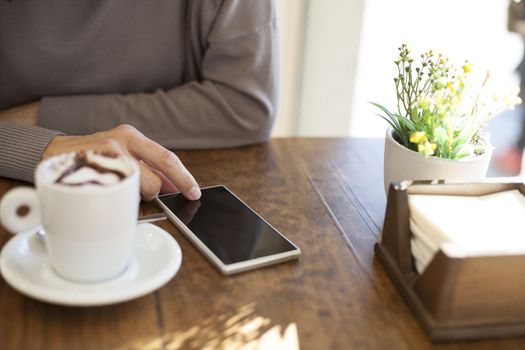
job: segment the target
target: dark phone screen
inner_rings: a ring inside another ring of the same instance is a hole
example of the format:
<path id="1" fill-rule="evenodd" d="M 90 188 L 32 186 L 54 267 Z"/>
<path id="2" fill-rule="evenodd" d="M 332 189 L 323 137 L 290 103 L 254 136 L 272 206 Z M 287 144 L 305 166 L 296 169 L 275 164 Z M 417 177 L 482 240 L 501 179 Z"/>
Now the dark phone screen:
<path id="1" fill-rule="evenodd" d="M 159 198 L 225 265 L 252 259 L 294 250 L 294 246 L 224 187 L 220 186 L 203 189 L 201 198 L 197 201 L 189 201 L 180 194 L 161 196 Z"/>

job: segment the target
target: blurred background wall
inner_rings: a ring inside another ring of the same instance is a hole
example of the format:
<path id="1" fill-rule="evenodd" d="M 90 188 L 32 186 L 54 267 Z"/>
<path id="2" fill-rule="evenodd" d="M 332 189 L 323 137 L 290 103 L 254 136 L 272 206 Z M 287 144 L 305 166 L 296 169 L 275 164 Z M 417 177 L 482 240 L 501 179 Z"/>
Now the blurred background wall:
<path id="1" fill-rule="evenodd" d="M 473 0 L 394 0 L 277 0 L 281 30 L 282 88 L 281 103 L 273 136 L 339 136 L 382 137 L 386 126 L 382 119 L 375 116 L 376 111 L 366 101 L 375 101 L 391 107 L 395 106 L 393 79 L 396 67 L 393 62 L 400 44 L 406 43 L 417 53 L 432 49 L 436 52 L 442 52 L 459 64 L 467 59 L 479 66 L 487 68 L 502 80 L 517 85 L 518 77 L 514 71 L 523 54 L 523 42 L 517 34 L 508 32 L 506 25 L 508 0 L 477 1 Z M 510 123 L 508 127 L 515 128 L 516 124 Z"/>
<path id="2" fill-rule="evenodd" d="M 281 75 L 282 91 L 281 106 L 274 132 L 275 136 L 297 135 L 334 136 L 344 136 L 348 134 L 351 116 L 352 98 L 356 84 L 356 73 L 364 7 L 364 0 L 278 0 L 281 31 L 282 70 Z"/>

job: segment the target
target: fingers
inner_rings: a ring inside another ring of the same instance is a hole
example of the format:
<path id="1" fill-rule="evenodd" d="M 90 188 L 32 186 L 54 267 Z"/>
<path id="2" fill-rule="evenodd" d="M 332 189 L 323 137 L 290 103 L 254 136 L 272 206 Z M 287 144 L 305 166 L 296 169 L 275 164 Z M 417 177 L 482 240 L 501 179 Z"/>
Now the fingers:
<path id="1" fill-rule="evenodd" d="M 44 156 L 84 149 L 94 149 L 115 154 L 123 154 L 133 157 L 138 160 L 141 173 L 140 185 L 143 199 L 151 201 L 160 191 L 167 192 L 182 192 L 189 200 L 196 200 L 200 198 L 201 194 L 198 184 L 176 155 L 148 138 L 131 126 L 127 125 L 122 125 L 110 130 L 83 136 L 56 136 L 46 148 Z"/>
<path id="2" fill-rule="evenodd" d="M 150 201 L 154 199 L 158 195 L 160 191 L 162 186 L 162 182 L 159 176 L 152 171 L 148 166 L 139 161 L 138 163 L 140 168 L 140 189 L 142 198 L 146 201 Z"/>
<path id="3" fill-rule="evenodd" d="M 159 171 L 153 168 L 149 167 L 149 169 L 155 173 L 161 180 L 162 181 L 162 185 L 160 191 L 160 193 L 170 193 L 179 192 L 179 189 L 165 176 Z"/>
<path id="4" fill-rule="evenodd" d="M 142 199 L 146 201 L 151 201 L 157 196 L 161 189 L 162 185 L 162 181 L 160 177 L 145 164 L 140 161 L 136 161 L 140 169 L 140 191 Z M 101 152 L 108 152 L 114 154 L 131 156 L 122 143 L 113 138 L 104 138 L 97 142 L 95 149 Z"/>
<path id="5" fill-rule="evenodd" d="M 200 198 L 201 193 L 196 181 L 177 156 L 172 152 L 163 148 L 158 151 L 157 156 L 148 163 L 162 172 L 169 181 L 173 184 L 190 200 L 196 200 Z"/>
<path id="6" fill-rule="evenodd" d="M 140 169 L 140 191 L 142 199 L 146 201 L 151 201 L 157 196 L 161 189 L 162 181 L 160 177 L 145 164 L 140 161 L 136 161 Z M 112 154 L 125 155 L 130 156 L 129 152 L 125 148 L 122 143 L 113 138 L 105 138 L 98 142 L 95 149 L 101 152 L 108 152 Z"/>
<path id="7" fill-rule="evenodd" d="M 111 154 L 122 155 L 128 155 L 129 157 L 129 154 L 125 149 L 121 143 L 115 139 L 111 138 L 107 138 L 96 144 L 97 145 L 93 148 L 97 151 L 102 152 L 106 152 Z"/>
<path id="8" fill-rule="evenodd" d="M 122 126 L 117 128 L 119 132 L 125 133 L 130 140 L 127 144 L 128 151 L 135 157 L 143 161 L 151 167 L 159 171 L 173 184 L 190 200 L 196 200 L 200 198 L 201 193 L 198 184 L 194 178 L 184 166 L 180 160 L 175 154 L 149 139 L 133 128 L 128 126 Z"/>

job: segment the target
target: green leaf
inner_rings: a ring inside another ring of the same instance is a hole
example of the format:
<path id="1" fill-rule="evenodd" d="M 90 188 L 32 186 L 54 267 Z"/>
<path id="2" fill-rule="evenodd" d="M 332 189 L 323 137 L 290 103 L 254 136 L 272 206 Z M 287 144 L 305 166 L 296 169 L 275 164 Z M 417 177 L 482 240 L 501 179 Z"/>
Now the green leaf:
<path id="1" fill-rule="evenodd" d="M 457 159 L 463 158 L 467 156 L 470 156 L 474 154 L 474 147 L 472 147 L 472 145 L 462 142 L 464 143 L 458 143 L 453 147 L 452 154 L 452 158 Z"/>
<path id="2" fill-rule="evenodd" d="M 394 114 L 395 118 L 399 121 L 399 123 L 404 125 L 409 131 L 413 132 L 417 131 L 417 129 L 415 123 L 411 120 L 403 116 L 398 114 Z"/>
<path id="3" fill-rule="evenodd" d="M 403 135 L 402 132 L 402 130 L 398 127 L 400 126 L 393 123 L 393 122 L 386 117 L 382 115 L 378 114 L 375 114 L 378 116 L 382 118 L 388 123 L 389 123 L 392 128 L 397 135 Z M 405 144 L 404 139 L 400 136 L 403 142 L 403 144 Z"/>
<path id="4" fill-rule="evenodd" d="M 397 131 L 399 126 L 392 122 L 391 120 L 384 116 L 380 114 L 375 114 L 385 120 L 393 129 Z"/>
<path id="5" fill-rule="evenodd" d="M 415 127 L 411 121 L 404 117 L 398 114 L 391 113 L 388 109 L 377 103 L 373 102 L 368 102 L 375 106 L 384 112 L 388 116 L 386 117 L 382 115 L 376 114 L 386 120 L 392 127 L 397 135 L 401 138 L 401 140 L 405 146 L 405 147 L 409 148 L 409 142 L 407 134 L 402 126 L 410 130 Z"/>
<path id="6" fill-rule="evenodd" d="M 434 135 L 433 135 L 435 139 L 438 144 L 443 145 L 447 142 L 447 134 L 444 128 L 440 126 L 439 126 L 434 129 Z"/>
<path id="7" fill-rule="evenodd" d="M 398 125 L 398 127 L 400 126 L 398 121 L 397 120 L 397 119 L 388 109 L 377 103 L 373 102 L 368 102 L 371 104 L 382 110 L 390 119 L 393 122 Z"/>

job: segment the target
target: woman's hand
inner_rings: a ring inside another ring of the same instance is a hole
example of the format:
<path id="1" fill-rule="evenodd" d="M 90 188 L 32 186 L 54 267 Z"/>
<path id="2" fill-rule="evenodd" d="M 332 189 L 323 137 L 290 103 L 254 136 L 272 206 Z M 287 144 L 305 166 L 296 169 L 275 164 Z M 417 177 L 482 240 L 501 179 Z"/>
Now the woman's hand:
<path id="1" fill-rule="evenodd" d="M 197 182 L 174 153 L 149 139 L 131 125 L 121 125 L 113 129 L 84 136 L 55 136 L 44 151 L 43 159 L 57 154 L 79 150 L 85 150 L 90 149 L 128 155 L 136 159 L 140 167 L 141 175 L 140 184 L 142 199 L 147 200 L 153 200 L 159 192 L 172 192 L 179 191 L 183 193 L 185 197 L 191 200 L 196 200 L 200 198 L 201 193 Z"/>

